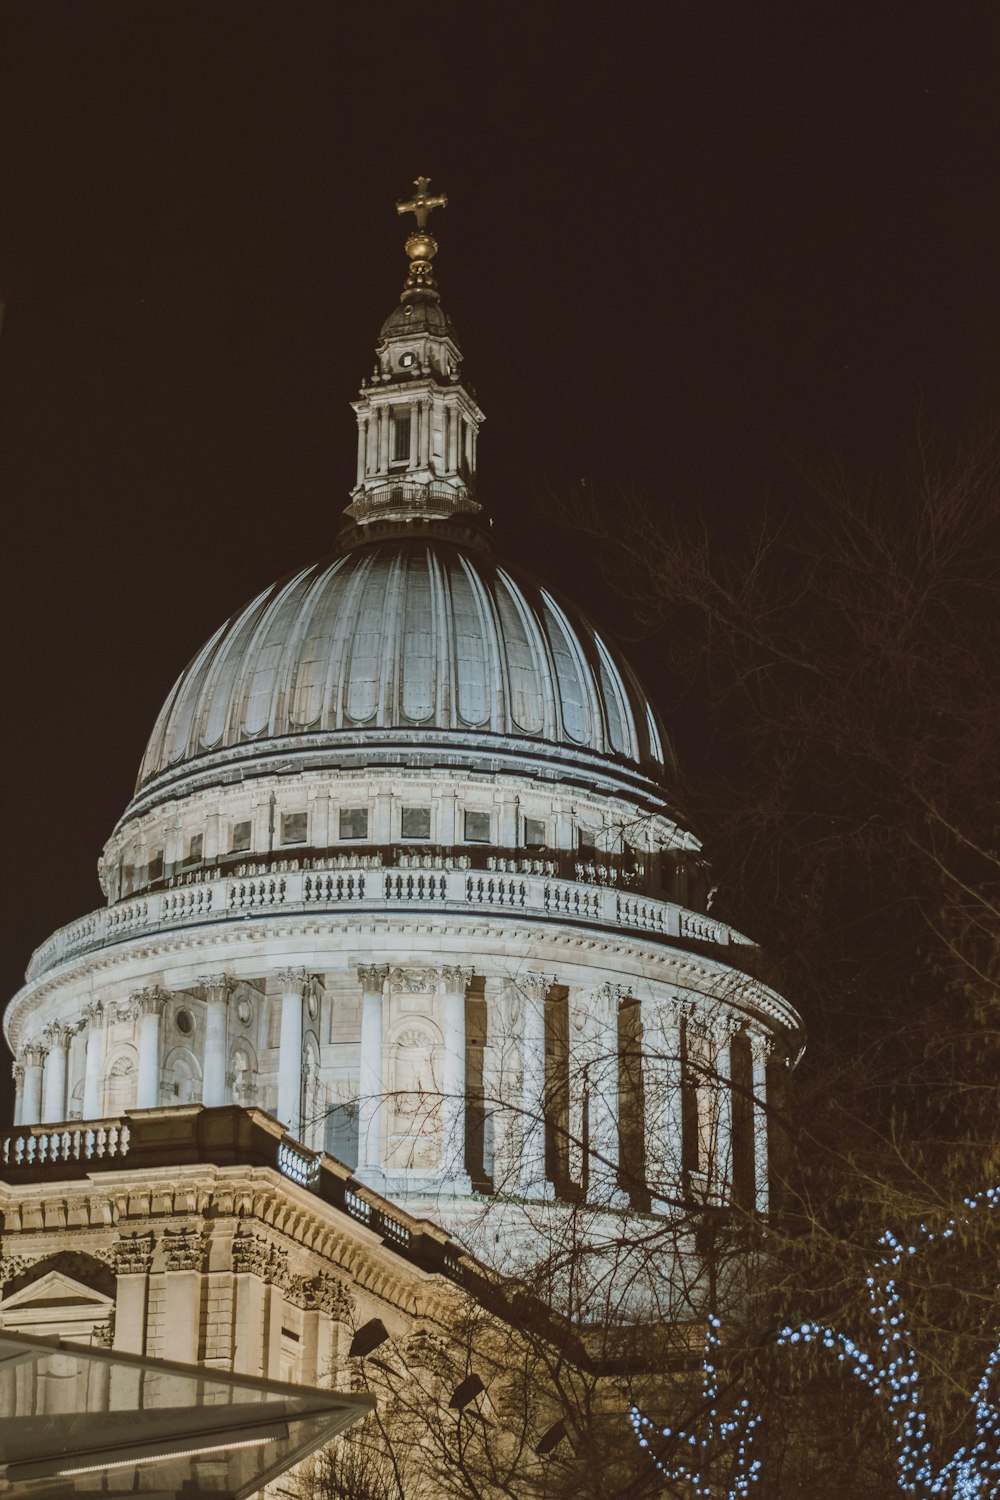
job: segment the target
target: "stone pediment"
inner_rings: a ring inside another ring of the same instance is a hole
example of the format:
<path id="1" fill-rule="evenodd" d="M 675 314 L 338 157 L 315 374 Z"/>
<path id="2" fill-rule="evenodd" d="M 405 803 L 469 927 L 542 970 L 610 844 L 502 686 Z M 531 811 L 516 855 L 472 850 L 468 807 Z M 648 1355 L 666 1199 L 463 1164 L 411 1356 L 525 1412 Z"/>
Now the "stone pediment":
<path id="1" fill-rule="evenodd" d="M 0 1327 L 14 1330 L 73 1335 L 89 1334 L 99 1326 L 108 1324 L 114 1311 L 114 1300 L 57 1270 L 54 1270 L 0 1301 Z"/>

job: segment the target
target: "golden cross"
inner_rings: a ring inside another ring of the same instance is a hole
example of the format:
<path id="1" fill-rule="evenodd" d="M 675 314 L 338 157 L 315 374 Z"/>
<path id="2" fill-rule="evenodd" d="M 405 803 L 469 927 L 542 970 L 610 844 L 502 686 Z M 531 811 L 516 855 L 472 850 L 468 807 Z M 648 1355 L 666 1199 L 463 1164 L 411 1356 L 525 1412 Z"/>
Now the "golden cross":
<path id="1" fill-rule="evenodd" d="M 447 206 L 447 197 L 443 194 L 436 196 L 428 196 L 427 189 L 430 179 L 422 176 L 414 180 L 416 192 L 408 202 L 397 201 L 396 208 L 399 215 L 411 212 L 415 215 L 418 229 L 425 230 L 429 214 L 434 208 Z"/>

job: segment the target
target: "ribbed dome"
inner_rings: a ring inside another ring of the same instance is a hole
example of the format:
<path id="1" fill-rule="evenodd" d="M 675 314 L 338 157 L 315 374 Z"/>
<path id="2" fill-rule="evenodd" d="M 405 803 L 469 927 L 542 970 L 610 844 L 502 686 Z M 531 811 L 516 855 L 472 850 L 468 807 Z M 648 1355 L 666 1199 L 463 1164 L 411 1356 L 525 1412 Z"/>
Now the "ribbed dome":
<path id="1" fill-rule="evenodd" d="M 369 544 L 313 566 L 266 590 L 221 627 L 182 674 L 159 715 L 140 770 L 139 788 L 162 773 L 227 748 L 280 738 L 287 752 L 290 737 L 333 736 L 340 743 L 374 730 L 415 732 L 512 738 L 581 751 L 642 767 L 656 775 L 665 757 L 651 710 L 627 667 L 588 620 L 538 585 L 482 554 L 442 541 L 406 537 Z"/>

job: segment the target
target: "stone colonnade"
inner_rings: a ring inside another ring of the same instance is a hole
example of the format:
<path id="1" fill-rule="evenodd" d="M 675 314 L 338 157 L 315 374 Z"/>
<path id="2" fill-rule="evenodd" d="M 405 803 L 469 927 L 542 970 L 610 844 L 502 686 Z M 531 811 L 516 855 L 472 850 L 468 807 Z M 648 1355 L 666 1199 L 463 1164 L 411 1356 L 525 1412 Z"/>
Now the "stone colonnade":
<path id="1" fill-rule="evenodd" d="M 473 1092 L 480 1125 L 481 1175 L 492 1179 L 496 1192 L 543 1199 L 570 1190 L 596 1204 L 624 1205 L 623 1178 L 634 1187 L 638 1155 L 652 1210 L 665 1210 L 695 1193 L 714 1203 L 730 1200 L 741 1160 L 743 1201 L 763 1213 L 768 1198 L 767 1056 L 771 1046 L 764 1037 L 732 1030 L 695 997 L 646 996 L 636 1003 L 626 987 L 606 983 L 590 988 L 568 988 L 541 974 L 476 981 L 486 1009 L 480 1080 L 471 1092 L 465 997 L 474 971 L 453 965 L 408 969 L 370 963 L 357 968 L 361 992 L 360 1051 L 357 1085 L 358 1179 L 391 1194 L 431 1184 L 423 1161 L 420 1184 L 404 1160 L 390 1158 L 388 1115 L 405 1104 L 415 1137 L 432 1138 L 431 1178 L 438 1191 L 466 1194 L 472 1191 L 469 1107 Z M 170 993 L 148 986 L 121 1002 L 90 1004 L 78 1024 L 54 1023 L 17 1055 L 15 1125 L 57 1124 L 68 1118 L 68 1050 L 76 1031 L 86 1030 L 82 1118 L 102 1116 L 109 1024 L 129 1018 L 137 1027 L 136 1108 L 160 1105 L 161 1021 Z M 306 1024 L 317 981 L 305 968 L 282 968 L 273 974 L 280 988 L 276 1114 L 294 1137 L 302 1136 Z M 228 1070 L 230 976 L 217 974 L 200 977 L 205 1009 L 201 1030 L 202 1102 L 209 1107 L 233 1102 Z M 428 1055 L 404 1088 L 392 1066 L 395 1046 L 389 1018 L 400 990 L 414 994 Z M 633 1063 L 631 1074 L 623 1060 L 622 1008 L 632 1011 Z M 740 1070 L 733 1065 L 735 1048 L 743 1048 Z"/>

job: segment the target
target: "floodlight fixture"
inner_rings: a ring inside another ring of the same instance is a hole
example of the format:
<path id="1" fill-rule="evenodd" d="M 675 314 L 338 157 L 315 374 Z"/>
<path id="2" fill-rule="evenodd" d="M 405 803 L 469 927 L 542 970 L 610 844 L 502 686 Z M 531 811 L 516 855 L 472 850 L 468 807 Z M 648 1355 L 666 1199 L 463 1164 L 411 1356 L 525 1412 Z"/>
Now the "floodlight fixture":
<path id="1" fill-rule="evenodd" d="M 455 1390 L 449 1404 L 451 1408 L 460 1411 L 485 1389 L 483 1382 L 477 1374 L 472 1373 L 463 1380 Z"/>
<path id="2" fill-rule="evenodd" d="M 567 1435 L 565 1420 L 559 1419 L 543 1433 L 536 1446 L 536 1453 L 540 1456 L 544 1456 L 553 1451 Z"/>
<path id="3" fill-rule="evenodd" d="M 380 1319 L 374 1318 L 362 1325 L 355 1333 L 349 1349 L 349 1357 L 363 1358 L 389 1339 L 389 1335 L 384 1325 Z"/>

